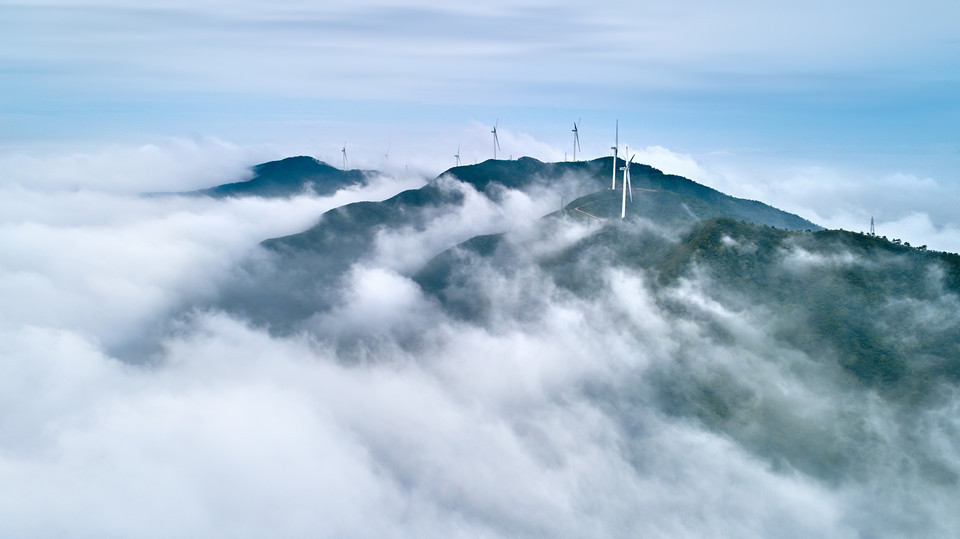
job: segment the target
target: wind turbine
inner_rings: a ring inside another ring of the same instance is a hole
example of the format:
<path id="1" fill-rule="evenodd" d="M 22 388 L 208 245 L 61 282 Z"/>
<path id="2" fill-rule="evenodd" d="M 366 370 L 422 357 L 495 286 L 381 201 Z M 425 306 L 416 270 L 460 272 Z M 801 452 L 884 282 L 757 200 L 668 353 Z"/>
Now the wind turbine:
<path id="1" fill-rule="evenodd" d="M 579 121 L 574 123 L 574 127 L 572 131 L 574 135 L 573 159 L 574 162 L 576 162 L 576 152 L 580 145 L 579 143 L 578 128 L 578 124 L 582 118 L 577 120 Z"/>
<path id="2" fill-rule="evenodd" d="M 632 203 L 632 187 L 630 181 L 630 165 L 636 155 L 634 153 L 626 163 L 624 167 L 620 167 L 623 172 L 624 170 L 623 191 L 621 219 L 625 218 L 625 215 L 627 196 L 628 191 Z M 629 154 L 628 147 L 625 147 L 626 154 Z"/>
<path id="3" fill-rule="evenodd" d="M 348 161 L 346 151 L 346 142 L 344 142 L 344 144 L 342 148 L 341 148 L 343 163 L 343 170 L 347 170 Z"/>
<path id="4" fill-rule="evenodd" d="M 385 154 L 385 159 L 388 160 L 389 160 L 390 147 L 391 145 L 388 141 L 388 147 Z"/>
<path id="5" fill-rule="evenodd" d="M 454 156 L 456 160 L 456 166 L 461 166 L 461 162 L 460 153 L 461 146 L 458 142 L 458 148 L 457 152 Z"/>
<path id="6" fill-rule="evenodd" d="M 494 159 L 496 159 L 496 153 L 500 146 L 498 141 L 497 128 L 498 122 L 498 118 L 491 132 L 493 134 L 494 148 Z"/>
<path id="7" fill-rule="evenodd" d="M 617 163 L 618 154 L 619 138 L 619 122 L 617 118 L 616 125 L 616 131 L 615 146 L 610 148 L 613 150 L 612 184 L 611 190 L 615 190 L 616 179 Z"/>

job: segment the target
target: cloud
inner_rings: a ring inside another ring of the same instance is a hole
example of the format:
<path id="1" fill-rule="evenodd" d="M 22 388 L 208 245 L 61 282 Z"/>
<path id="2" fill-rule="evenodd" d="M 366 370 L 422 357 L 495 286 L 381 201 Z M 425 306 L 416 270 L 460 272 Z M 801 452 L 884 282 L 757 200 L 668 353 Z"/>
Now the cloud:
<path id="1" fill-rule="evenodd" d="M 943 225 L 933 224 L 929 215 L 922 213 L 913 213 L 895 221 L 886 221 L 878 222 L 876 230 L 879 235 L 888 235 L 893 240 L 895 235 L 898 239 L 902 238 L 908 242 L 912 241 L 914 246 L 920 246 L 922 241 L 937 249 L 960 254 L 960 224 L 953 222 Z"/>
<path id="2" fill-rule="evenodd" d="M 852 70 L 940 69 L 953 57 L 943 41 L 956 37 L 956 8 L 935 0 L 924 2 L 924 18 L 916 10 L 892 7 L 873 9 L 866 3 L 841 7 L 823 2 L 806 3 L 784 18 L 778 7 L 747 0 L 722 8 L 696 0 L 664 9 L 615 2 L 603 13 L 572 3 L 506 2 L 438 7 L 431 3 L 334 2 L 322 4 L 283 2 L 268 9 L 252 1 L 227 5 L 219 0 L 166 4 L 161 8 L 132 8 L 126 4 L 79 2 L 7 7 L 8 17 L 24 22 L 7 39 L 17 43 L 45 43 L 47 47 L 29 47 L 30 58 L 53 72 L 91 83 L 84 73 L 127 87 L 155 83 L 163 86 L 278 92 L 288 96 L 321 92 L 325 97 L 382 99 L 400 94 L 408 99 L 419 95 L 442 96 L 452 89 L 470 92 L 473 100 L 483 95 L 474 88 L 492 80 L 499 87 L 529 81 L 564 83 L 566 69 L 573 68 L 583 81 L 594 81 L 610 68 L 626 65 L 636 71 L 629 82 L 636 86 L 689 84 L 690 79 L 717 78 L 715 74 L 840 72 Z M 890 24 L 912 20 L 903 33 L 889 34 Z M 372 77 L 393 82 L 387 95 L 382 84 L 367 84 Z M 741 13 L 751 13 L 769 23 L 760 27 Z M 70 62 L 81 62 L 85 70 L 69 69 Z M 914 59 L 927 58 L 921 66 Z"/>
<path id="3" fill-rule="evenodd" d="M 724 152 L 699 155 L 678 152 L 659 146 L 652 146 L 639 151 L 636 161 L 649 164 L 667 173 L 681 175 L 730 195 L 759 201 L 798 215 L 827 228 L 869 232 L 870 217 L 874 217 L 877 235 L 903 239 L 914 245 L 926 244 L 929 248 L 957 253 L 960 237 L 956 232 L 959 227 L 954 207 L 960 196 L 957 186 L 943 180 L 895 171 L 873 171 L 869 169 L 828 165 L 772 163 L 762 158 L 753 163 L 746 155 Z"/>
<path id="4" fill-rule="evenodd" d="M 706 169 L 691 155 L 674 152 L 662 146 L 649 146 L 637 152 L 635 162 L 647 164 L 659 169 L 665 173 L 677 175 L 691 179 L 700 183 L 706 183 L 715 175 Z"/>
<path id="5" fill-rule="evenodd" d="M 11 188 L 19 187 L 31 191 L 70 191 L 87 190 L 120 194 L 187 191 L 247 179 L 251 176 L 250 167 L 258 162 L 258 152 L 210 137 L 194 139 L 171 138 L 138 146 L 116 145 L 78 152 L 68 152 L 44 149 L 21 151 L 7 151 L 0 155 L 0 187 Z"/>
<path id="6" fill-rule="evenodd" d="M 490 199 L 486 194 L 478 192 L 473 186 L 456 180 L 455 175 L 443 176 L 438 182 L 442 189 L 452 191 L 462 196 L 462 202 L 454 208 L 447 206 L 439 208 L 424 227 L 404 227 L 400 229 L 383 229 L 378 232 L 376 240 L 376 252 L 373 262 L 376 266 L 390 268 L 409 275 L 417 270 L 438 253 L 478 235 L 503 232 L 529 226 L 542 216 L 559 209 L 561 200 L 556 194 L 558 184 L 552 186 L 536 185 L 526 191 L 503 189 L 496 201 Z M 569 191 L 574 193 L 578 192 L 571 187 Z"/>
<path id="7" fill-rule="evenodd" d="M 960 460 L 955 441 L 958 394 L 949 386 L 930 388 L 941 397 L 925 404 L 903 404 L 850 383 L 825 347 L 804 348 L 781 335 L 782 328 L 799 329 L 788 311 L 752 301 L 747 290 L 727 290 L 704 267 L 665 287 L 635 264 L 622 263 L 596 236 L 620 233 L 625 245 L 675 246 L 677 233 L 664 236 L 653 227 L 583 225 L 567 219 L 538 221 L 553 206 L 542 190 L 502 191 L 492 200 L 445 179 L 466 195 L 464 204 L 426 220 L 422 229 L 380 234 L 373 253 L 350 268 L 332 305 L 294 335 L 278 336 L 203 301 L 263 237 L 306 227 L 327 207 L 399 188 L 403 179 L 386 179 L 371 188 L 324 199 L 301 197 L 283 201 L 132 197 L 122 193 L 4 186 L 2 191 L 33 208 L 0 221 L 0 265 L 5 301 L 0 323 L 0 535 L 292 535 L 415 537 L 527 536 L 531 537 L 758 536 L 955 535 L 960 526 L 952 507 Z M 510 229 L 493 258 L 463 257 L 470 297 L 490 308 L 489 317 L 472 320 L 454 317 L 407 276 L 436 252 L 466 235 Z M 900 320 L 941 320 L 943 334 L 956 326 L 955 296 L 891 305 Z M 110 343 L 123 339 L 155 343 L 147 357 L 117 359 Z M 782 254 L 785 265 L 805 257 L 800 249 Z M 808 255 L 803 261 L 823 270 L 831 264 Z M 572 250 L 579 253 L 570 266 L 555 269 Z M 749 244 L 726 242 L 746 257 Z M 250 286 L 295 286 L 252 281 Z M 337 346 L 348 335 L 356 346 Z"/>
<path id="8" fill-rule="evenodd" d="M 498 336 L 467 328 L 441 328 L 441 346 L 420 357 L 376 357 L 373 364 L 346 366 L 302 339 L 276 339 L 221 315 L 199 315 L 183 336 L 167 341 L 163 365 L 132 370 L 97 351 L 95 345 L 71 335 L 31 329 L 8 337 L 7 365 L 36 371 L 40 388 L 60 387 L 60 394 L 32 394 L 29 408 L 17 407 L 46 433 L 28 452 L 3 451 L 0 468 L 9 485 L 30 483 L 31 496 L 3 496 L 4 530 L 31 535 L 54 533 L 69 525 L 74 532 L 138 535 L 145 529 L 171 534 L 259 533 L 399 536 L 482 535 L 628 536 L 640 529 L 656 534 L 695 533 L 704 526 L 730 533 L 759 533 L 784 520 L 812 531 L 829 531 L 837 511 L 823 489 L 772 474 L 728 442 L 694 428 L 667 424 L 654 416 L 643 419 L 649 434 L 626 441 L 603 412 L 575 395 L 584 364 L 564 343 L 583 343 L 575 335 L 550 343 L 564 323 L 532 335 L 522 331 Z M 624 442 L 650 460 L 638 470 L 619 453 Z M 741 489 L 761 489 L 774 504 L 729 495 Z M 46 349 L 54 341 L 56 354 L 27 355 L 24 349 Z M 27 399 L 26 389 L 16 385 L 8 400 Z M 689 518 L 705 512 L 707 521 Z"/>
<path id="9" fill-rule="evenodd" d="M 114 160 L 108 150 L 99 154 L 92 166 L 69 169 L 58 159 L 36 167 L 36 174 L 25 169 L 17 175 L 23 178 L 47 177 L 49 181 L 30 182 L 16 180 L 0 187 L 0 248 L 5 253 L 0 262 L 0 287 L 6 299 L 0 307 L 0 322 L 62 328 L 94 335 L 109 347 L 140 338 L 146 324 L 202 297 L 209 297 L 239 261 L 264 239 L 294 233 L 310 226 L 323 211 L 356 200 L 385 198 L 405 187 L 422 184 L 423 178 L 376 178 L 365 188 L 345 190 L 326 198 L 303 196 L 280 200 L 254 198 L 215 200 L 202 197 L 169 197 L 147 198 L 128 194 L 132 186 L 117 183 L 101 174 L 127 160 L 143 159 L 128 168 L 133 175 L 158 163 L 172 163 L 182 154 L 177 147 L 165 153 L 155 148 L 145 153 L 121 149 Z M 175 183 L 189 180 L 199 170 L 181 170 L 179 175 L 167 169 L 153 172 Z M 204 156 L 203 162 L 222 160 L 220 167 L 232 168 L 237 155 Z M 129 183 L 148 189 L 155 186 L 146 178 Z M 64 190 L 70 184 L 82 186 L 80 190 Z"/>

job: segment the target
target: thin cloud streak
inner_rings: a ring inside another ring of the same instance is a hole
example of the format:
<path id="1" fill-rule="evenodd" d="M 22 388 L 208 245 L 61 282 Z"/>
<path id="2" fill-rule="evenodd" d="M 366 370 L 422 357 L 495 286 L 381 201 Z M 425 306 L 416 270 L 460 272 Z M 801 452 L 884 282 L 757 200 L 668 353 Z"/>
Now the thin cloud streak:
<path id="1" fill-rule="evenodd" d="M 546 6 L 541 3 L 442 8 L 427 5 L 385 6 L 379 3 L 287 4 L 265 10 L 257 4 L 222 5 L 215 2 L 166 5 L 161 9 L 132 9 L 124 5 L 9 6 L 4 10 L 24 24 L 6 38 L 12 44 L 44 44 L 28 48 L 31 64 L 55 76 L 63 76 L 94 84 L 93 89 L 108 91 L 96 79 L 147 93 L 146 83 L 159 88 L 253 92 L 345 98 L 409 98 L 435 87 L 469 90 L 472 84 L 492 80 L 505 90 L 525 80 L 563 85 L 572 69 L 579 79 L 606 88 L 615 80 L 636 89 L 662 86 L 676 90 L 678 82 L 691 76 L 710 86 L 712 74 L 815 74 L 865 72 L 940 73 L 956 59 L 957 51 L 944 43 L 958 35 L 956 7 L 931 0 L 922 8 L 806 4 L 786 19 L 777 7 L 751 1 L 721 8 L 697 2 L 665 9 L 610 4 L 605 12 L 570 5 Z M 369 76 L 395 81 L 388 88 L 363 82 Z M 608 72 L 626 62 L 626 81 Z M 903 25 L 921 12 L 926 12 L 919 24 Z M 633 70 L 646 71 L 643 78 L 628 75 Z M 886 30 L 893 24 L 904 30 L 893 34 Z M 621 13 L 626 17 L 609 18 L 604 12 Z M 470 92 L 460 100 L 480 97 Z"/>

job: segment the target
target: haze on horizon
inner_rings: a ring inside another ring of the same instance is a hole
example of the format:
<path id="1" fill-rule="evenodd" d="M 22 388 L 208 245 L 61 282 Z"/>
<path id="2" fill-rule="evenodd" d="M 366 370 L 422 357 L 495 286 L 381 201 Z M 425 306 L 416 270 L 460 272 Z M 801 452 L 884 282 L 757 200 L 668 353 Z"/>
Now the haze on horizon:
<path id="1" fill-rule="evenodd" d="M 651 164 L 690 177 L 734 195 L 759 199 L 830 226 L 862 229 L 873 214 L 888 232 L 955 251 L 959 243 L 936 237 L 957 228 L 957 220 L 948 209 L 960 199 L 960 74 L 960 6 L 948 0 L 923 0 L 910 5 L 849 0 L 840 4 L 817 0 L 787 7 L 753 0 L 723 4 L 689 0 L 668 5 L 612 2 L 597 10 L 576 2 L 433 2 L 177 1 L 154 5 L 112 1 L 10 1 L 0 2 L 0 70 L 6 82 L 0 105 L 0 167 L 20 181 L 49 173 L 43 163 L 74 163 L 74 184 L 85 185 L 85 164 L 94 161 L 92 176 L 135 171 L 125 179 L 127 190 L 158 190 L 136 176 L 141 169 L 156 169 L 155 151 L 172 153 L 164 159 L 181 164 L 169 170 L 169 186 L 211 170 L 206 186 L 236 179 L 237 167 L 302 153 L 339 165 L 341 145 L 347 140 L 353 165 L 373 168 L 412 166 L 432 176 L 451 166 L 459 142 L 464 163 L 490 158 L 489 124 L 500 118 L 504 157 L 526 155 L 556 162 L 569 152 L 571 122 L 582 116 L 583 157 L 606 155 L 619 117 L 622 139 Z"/>

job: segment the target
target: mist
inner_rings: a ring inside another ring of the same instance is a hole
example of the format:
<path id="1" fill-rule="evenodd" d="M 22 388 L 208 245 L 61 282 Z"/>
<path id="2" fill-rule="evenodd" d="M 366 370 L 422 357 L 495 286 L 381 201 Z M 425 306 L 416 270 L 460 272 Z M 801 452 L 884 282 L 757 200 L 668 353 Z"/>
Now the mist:
<path id="1" fill-rule="evenodd" d="M 326 198 L 255 199 L 147 198 L 107 189 L 61 190 L 2 183 L 6 210 L 0 223 L 0 370 L 0 534 L 12 536 L 251 536 L 402 537 L 950 536 L 960 533 L 954 500 L 960 475 L 960 396 L 949 378 L 922 387 L 926 398 L 907 398 L 888 388 L 866 384 L 846 371 L 829 345 L 786 335 L 801 320 L 757 289 L 729 285 L 705 263 L 695 263 L 672 280 L 619 250 L 625 244 L 651 258 L 680 244 L 687 230 L 663 230 L 641 220 L 603 225 L 556 215 L 558 196 L 544 187 L 483 193 L 448 176 L 441 187 L 455 202 L 438 206 L 415 227 L 378 229 L 370 247 L 331 282 L 332 292 L 288 332 L 274 329 L 224 305 L 237 283 L 294 297 L 326 292 L 299 290 L 304 281 L 265 281 L 272 274 L 249 271 L 283 262 L 259 242 L 308 229 L 324 211 L 358 200 L 381 200 L 423 183 L 424 178 L 383 178 L 367 187 Z M 889 320 L 905 326 L 889 334 L 908 347 L 911 326 L 950 336 L 960 325 L 960 300 L 931 265 L 922 295 L 891 296 Z M 785 242 L 772 263 L 779 275 L 795 278 L 848 266 L 890 267 L 895 261 L 839 247 L 827 257 L 799 239 Z M 493 254 L 485 257 L 464 247 L 456 249 L 455 291 L 477 310 L 459 313 L 418 282 L 418 272 L 451 246 L 483 234 L 498 234 Z M 732 254 L 758 248 L 745 238 L 722 242 Z M 150 353 L 136 358 L 139 343 Z"/>

